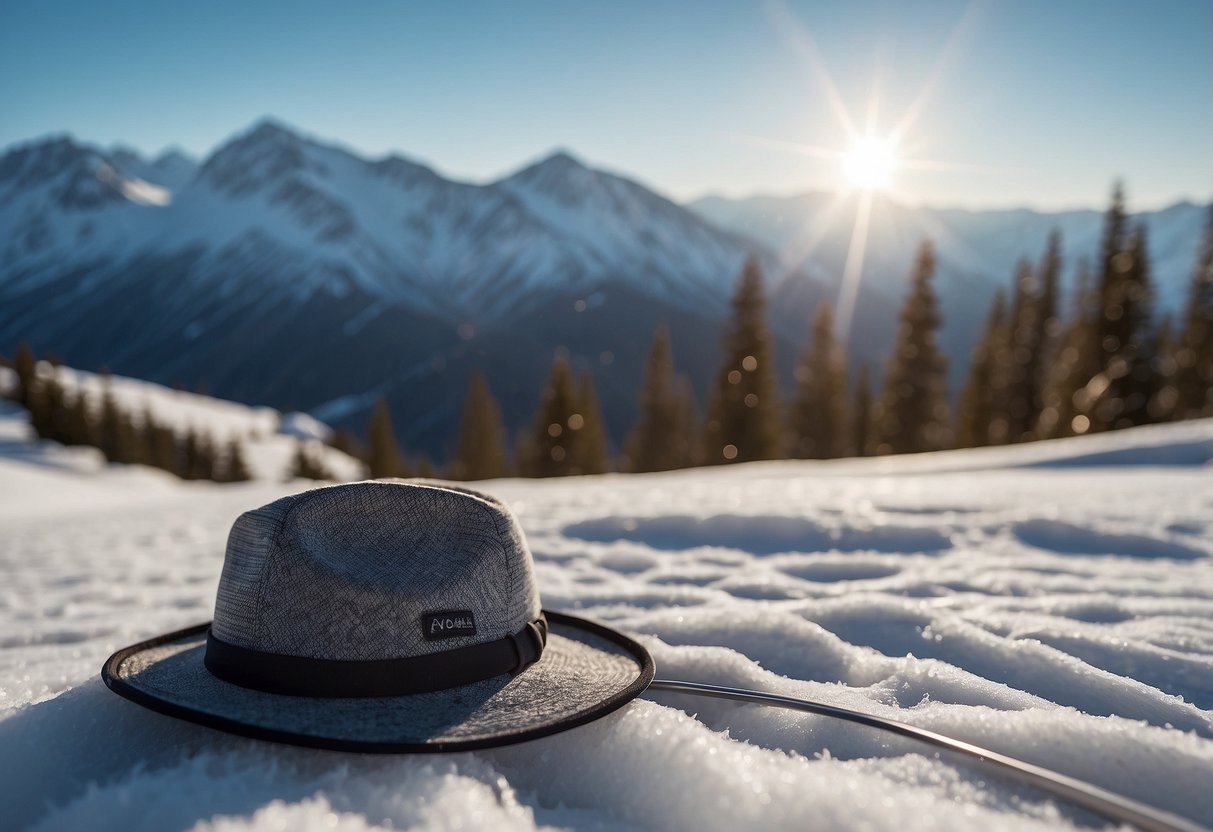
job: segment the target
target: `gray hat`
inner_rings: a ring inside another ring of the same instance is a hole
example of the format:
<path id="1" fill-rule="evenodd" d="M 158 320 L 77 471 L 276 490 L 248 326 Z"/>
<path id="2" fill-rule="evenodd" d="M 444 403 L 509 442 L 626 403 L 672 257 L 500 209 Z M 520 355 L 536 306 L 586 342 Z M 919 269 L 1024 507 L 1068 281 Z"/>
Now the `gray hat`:
<path id="1" fill-rule="evenodd" d="M 238 517 L 230 534 L 212 622 L 161 636 L 120 650 L 106 661 L 101 676 L 111 691 L 154 710 L 232 733 L 301 745 L 364 752 L 437 752 L 499 746 L 555 733 L 603 716 L 639 695 L 653 678 L 654 665 L 646 649 L 631 639 L 602 625 L 541 609 L 530 552 L 517 521 L 499 500 L 469 490 L 436 482 L 372 481 L 320 488 L 287 497 Z"/>

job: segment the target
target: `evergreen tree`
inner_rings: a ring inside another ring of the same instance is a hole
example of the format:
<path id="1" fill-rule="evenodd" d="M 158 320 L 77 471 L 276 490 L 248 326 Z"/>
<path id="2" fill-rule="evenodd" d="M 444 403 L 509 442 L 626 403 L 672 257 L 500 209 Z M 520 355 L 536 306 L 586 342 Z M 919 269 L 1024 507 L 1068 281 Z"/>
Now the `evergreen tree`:
<path id="1" fill-rule="evenodd" d="M 98 431 L 99 447 L 109 462 L 129 463 L 134 455 L 133 449 L 127 446 L 126 442 L 130 434 L 124 427 L 123 423 L 129 418 L 119 406 L 112 388 L 112 382 L 108 374 L 102 374 L 102 393 Z"/>
<path id="2" fill-rule="evenodd" d="M 900 313 L 896 344 L 887 366 L 877 423 L 880 444 L 877 449 L 883 453 L 908 453 L 940 449 L 948 444 L 947 409 L 945 394 L 947 361 L 936 346 L 936 333 L 942 322 L 931 282 L 935 267 L 935 255 L 929 242 L 924 242 L 918 252 L 911 277 L 911 289 Z"/>
<path id="3" fill-rule="evenodd" d="M 319 454 L 319 448 L 314 447 L 313 441 L 296 441 L 295 449 L 288 472 L 287 479 L 332 480 L 336 479 L 324 464 Z"/>
<path id="4" fill-rule="evenodd" d="M 1149 420 L 1153 422 L 1173 421 L 1177 418 L 1178 394 L 1176 383 L 1177 368 L 1176 357 L 1178 346 L 1170 315 L 1165 315 L 1156 329 L 1148 352 L 1151 357 L 1156 385 L 1156 389 L 1147 407 Z"/>
<path id="5" fill-rule="evenodd" d="M 223 472 L 223 481 L 230 483 L 246 482 L 252 478 L 246 462 L 243 443 L 233 436 L 229 441 L 225 455 L 225 462 Z M 322 477 L 327 480 L 332 477 Z"/>
<path id="6" fill-rule="evenodd" d="M 995 427 L 997 403 L 995 385 L 996 363 L 998 359 L 1004 334 L 1006 312 L 1003 291 L 998 290 L 992 302 L 985 329 L 981 338 L 972 353 L 968 378 L 962 390 L 956 420 L 956 445 L 962 448 L 976 447 L 988 445 L 996 432 Z"/>
<path id="7" fill-rule="evenodd" d="M 150 409 L 145 407 L 143 414 L 143 423 L 149 447 L 149 460 L 148 464 L 178 476 L 182 476 L 184 469 L 184 463 L 182 459 L 182 450 L 172 429 L 157 422 Z"/>
<path id="8" fill-rule="evenodd" d="M 499 406 L 492 394 L 482 373 L 478 369 L 470 376 L 465 396 L 456 450 L 449 468 L 449 477 L 459 480 L 481 480 L 497 478 L 505 475 L 504 427 Z"/>
<path id="9" fill-rule="evenodd" d="M 1182 330 L 1174 353 L 1175 367 L 1175 414 L 1182 419 L 1213 415 L 1213 205 L 1211 205 L 1190 282 Z"/>
<path id="10" fill-rule="evenodd" d="M 1059 308 L 1060 277 L 1062 268 L 1061 235 L 1059 230 L 1054 229 L 1049 236 L 1038 270 L 1035 328 L 1033 339 L 1033 364 L 1032 373 L 1035 379 L 1035 398 L 1032 404 L 1032 430 L 1035 431 L 1035 424 L 1044 408 L 1044 389 L 1057 344 L 1063 328 Z"/>
<path id="11" fill-rule="evenodd" d="M 851 449 L 855 456 L 861 457 L 870 455 L 872 442 L 872 403 L 868 364 L 864 362 L 861 366 L 854 393 L 854 403 L 851 409 Z"/>
<path id="12" fill-rule="evenodd" d="M 519 457 L 520 468 L 525 467 L 528 476 L 541 477 L 567 476 L 571 474 L 574 461 L 571 453 L 575 444 L 569 422 L 575 413 L 579 418 L 573 421 L 580 430 L 584 419 L 576 408 L 576 394 L 568 361 L 559 351 L 553 361 L 534 421 L 534 426 L 531 440 L 518 449 L 528 454 L 525 466 Z"/>
<path id="13" fill-rule="evenodd" d="M 45 378 L 35 372 L 28 384 L 24 389 L 30 424 L 37 436 L 42 439 L 51 439 L 54 432 L 54 406 L 53 402 L 54 394 L 53 387 L 59 383 L 53 377 Z"/>
<path id="14" fill-rule="evenodd" d="M 1090 428 L 1090 418 L 1087 412 L 1089 404 L 1086 389 L 1088 382 L 1098 371 L 1099 353 L 1095 332 L 1099 292 L 1098 287 L 1092 287 L 1086 261 L 1081 259 L 1078 264 L 1070 318 L 1062 331 L 1047 371 L 1042 410 L 1034 434 L 1041 437 L 1060 437 L 1086 433 Z"/>
<path id="15" fill-rule="evenodd" d="M 698 405 L 689 378 L 680 374 L 675 380 L 674 391 L 674 429 L 671 442 L 672 449 L 671 463 L 674 468 L 689 468 L 700 464 L 703 444 Z"/>
<path id="16" fill-rule="evenodd" d="M 846 376 L 846 363 L 842 348 L 835 339 L 830 305 L 823 302 L 818 305 L 808 342 L 795 371 L 796 388 L 790 421 L 791 435 L 791 457 L 803 459 L 827 459 L 842 456 L 844 447 Z"/>
<path id="17" fill-rule="evenodd" d="M 566 424 L 573 437 L 570 443 L 571 473 L 583 475 L 604 473 L 611 468 L 607 446 L 605 424 L 594 387 L 591 371 L 587 368 L 581 372 L 576 391 L 576 408 Z"/>
<path id="18" fill-rule="evenodd" d="M 1001 369 L 1005 376 L 1001 387 L 1005 424 L 1005 441 L 1013 443 L 1024 441 L 1029 435 L 1036 418 L 1039 397 L 1038 376 L 1039 346 L 1036 339 L 1041 330 L 1038 323 L 1038 297 L 1035 277 L 1028 262 L 1022 259 L 1017 266 L 1011 315 L 1008 324 Z"/>
<path id="19" fill-rule="evenodd" d="M 1107 285 L 1101 285 L 1102 312 L 1099 327 L 1103 361 L 1099 377 L 1089 382 L 1088 394 L 1092 397 L 1092 430 L 1104 430 L 1144 424 L 1149 421 L 1148 405 L 1157 387 L 1150 347 L 1151 340 L 1150 325 L 1152 299 L 1146 229 L 1140 224 L 1132 233 L 1125 249 L 1113 258 Z"/>
<path id="20" fill-rule="evenodd" d="M 680 453 L 678 432 L 679 408 L 674 379 L 674 364 L 668 330 L 664 324 L 658 327 L 646 362 L 640 396 L 640 411 L 637 422 L 625 443 L 626 469 L 633 472 L 647 472 L 671 470 L 681 466 L 685 453 Z"/>
<path id="21" fill-rule="evenodd" d="M 23 341 L 19 344 L 14 361 L 14 369 L 16 376 L 16 388 L 13 392 L 13 398 L 24 407 L 29 408 L 30 395 L 33 387 L 36 382 L 36 359 L 28 343 Z"/>
<path id="22" fill-rule="evenodd" d="M 368 455 L 366 461 L 371 479 L 377 479 L 407 476 L 406 465 L 395 438 L 389 410 L 385 400 L 379 399 L 373 407 L 368 432 Z"/>
<path id="23" fill-rule="evenodd" d="M 215 476 L 215 462 L 214 443 L 209 434 L 197 432 L 192 426 L 187 432 L 184 445 L 185 457 L 184 463 L 185 469 L 183 478 L 189 480 L 213 480 Z"/>
<path id="24" fill-rule="evenodd" d="M 82 387 L 77 387 L 76 391 L 66 405 L 66 417 L 64 443 L 69 445 L 84 446 L 96 446 L 95 426 L 91 416 L 87 395 Z"/>
<path id="25" fill-rule="evenodd" d="M 731 304 L 732 312 L 722 345 L 723 360 L 710 396 L 705 436 L 704 459 L 710 464 L 717 464 L 779 458 L 781 448 L 780 409 L 778 401 L 770 333 L 766 319 L 766 304 L 760 267 L 756 257 L 750 256 L 738 277 Z"/>

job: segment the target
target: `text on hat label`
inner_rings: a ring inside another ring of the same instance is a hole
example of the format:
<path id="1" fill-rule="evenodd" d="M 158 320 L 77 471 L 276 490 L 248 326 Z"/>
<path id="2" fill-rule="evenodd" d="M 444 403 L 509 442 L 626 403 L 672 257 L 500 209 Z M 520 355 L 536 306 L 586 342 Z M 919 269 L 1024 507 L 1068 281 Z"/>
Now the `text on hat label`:
<path id="1" fill-rule="evenodd" d="M 425 638 L 429 640 L 438 640 L 459 637 L 476 636 L 477 630 L 473 612 L 466 610 L 445 611 L 423 614 L 422 619 L 422 631 Z"/>

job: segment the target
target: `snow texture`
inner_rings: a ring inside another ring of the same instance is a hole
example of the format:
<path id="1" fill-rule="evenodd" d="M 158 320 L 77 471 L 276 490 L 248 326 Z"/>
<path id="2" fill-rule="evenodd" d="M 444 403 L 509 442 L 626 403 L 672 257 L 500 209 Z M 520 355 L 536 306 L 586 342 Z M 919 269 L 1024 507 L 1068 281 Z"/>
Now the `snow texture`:
<path id="1" fill-rule="evenodd" d="M 766 689 L 892 717 L 1038 763 L 1201 822 L 1213 825 L 1213 526 L 1213 422 L 1205 421 L 1025 447 L 864 461 L 772 463 L 655 475 L 487 483 L 517 513 L 531 543 L 544 605 L 597 619 L 638 635 L 654 653 L 660 677 Z M 31 442 L 11 408 L 0 424 L 0 794 L 4 828 L 122 830 L 425 829 L 1052 829 L 1099 824 L 1091 816 L 911 741 L 815 716 L 671 694 L 652 694 L 593 724 L 524 745 L 458 755 L 379 757 L 306 750 L 242 739 L 157 715 L 107 692 L 97 676 L 102 660 L 119 646 L 210 618 L 228 527 L 238 514 L 303 486 L 266 481 L 227 486 L 178 482 L 148 469 L 103 467 L 93 455 Z"/>

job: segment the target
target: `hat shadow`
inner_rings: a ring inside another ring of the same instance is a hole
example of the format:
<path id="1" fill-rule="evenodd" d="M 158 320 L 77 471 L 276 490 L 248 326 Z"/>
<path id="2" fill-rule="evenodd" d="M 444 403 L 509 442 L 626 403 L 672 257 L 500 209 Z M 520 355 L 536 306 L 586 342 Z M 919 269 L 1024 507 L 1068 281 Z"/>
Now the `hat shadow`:
<path id="1" fill-rule="evenodd" d="M 277 767 L 294 774 L 274 778 L 274 797 L 287 800 L 305 797 L 314 788 L 309 781 L 339 767 L 379 766 L 384 756 L 331 751 L 254 740 L 162 715 L 116 696 L 97 677 L 47 700 L 24 706 L 0 722 L 0 770 L 7 773 L 0 783 L 4 828 L 24 829 L 44 821 L 53 826 L 72 826 L 76 820 L 84 824 L 95 806 L 71 804 L 97 799 L 97 790 L 119 783 L 131 786 L 122 790 L 128 794 L 157 793 L 156 822 L 164 827 L 186 828 L 217 815 L 248 815 L 265 805 L 266 791 L 237 788 L 210 788 L 205 796 L 190 797 L 192 771 L 170 772 L 166 770 L 202 766 L 219 758 L 228 778 L 238 780 L 242 771 Z M 456 724 L 478 704 L 472 698 L 449 712 L 449 724 Z M 160 772 L 171 793 L 143 778 L 155 779 Z M 99 802 L 113 801 L 124 797 L 103 795 Z"/>

